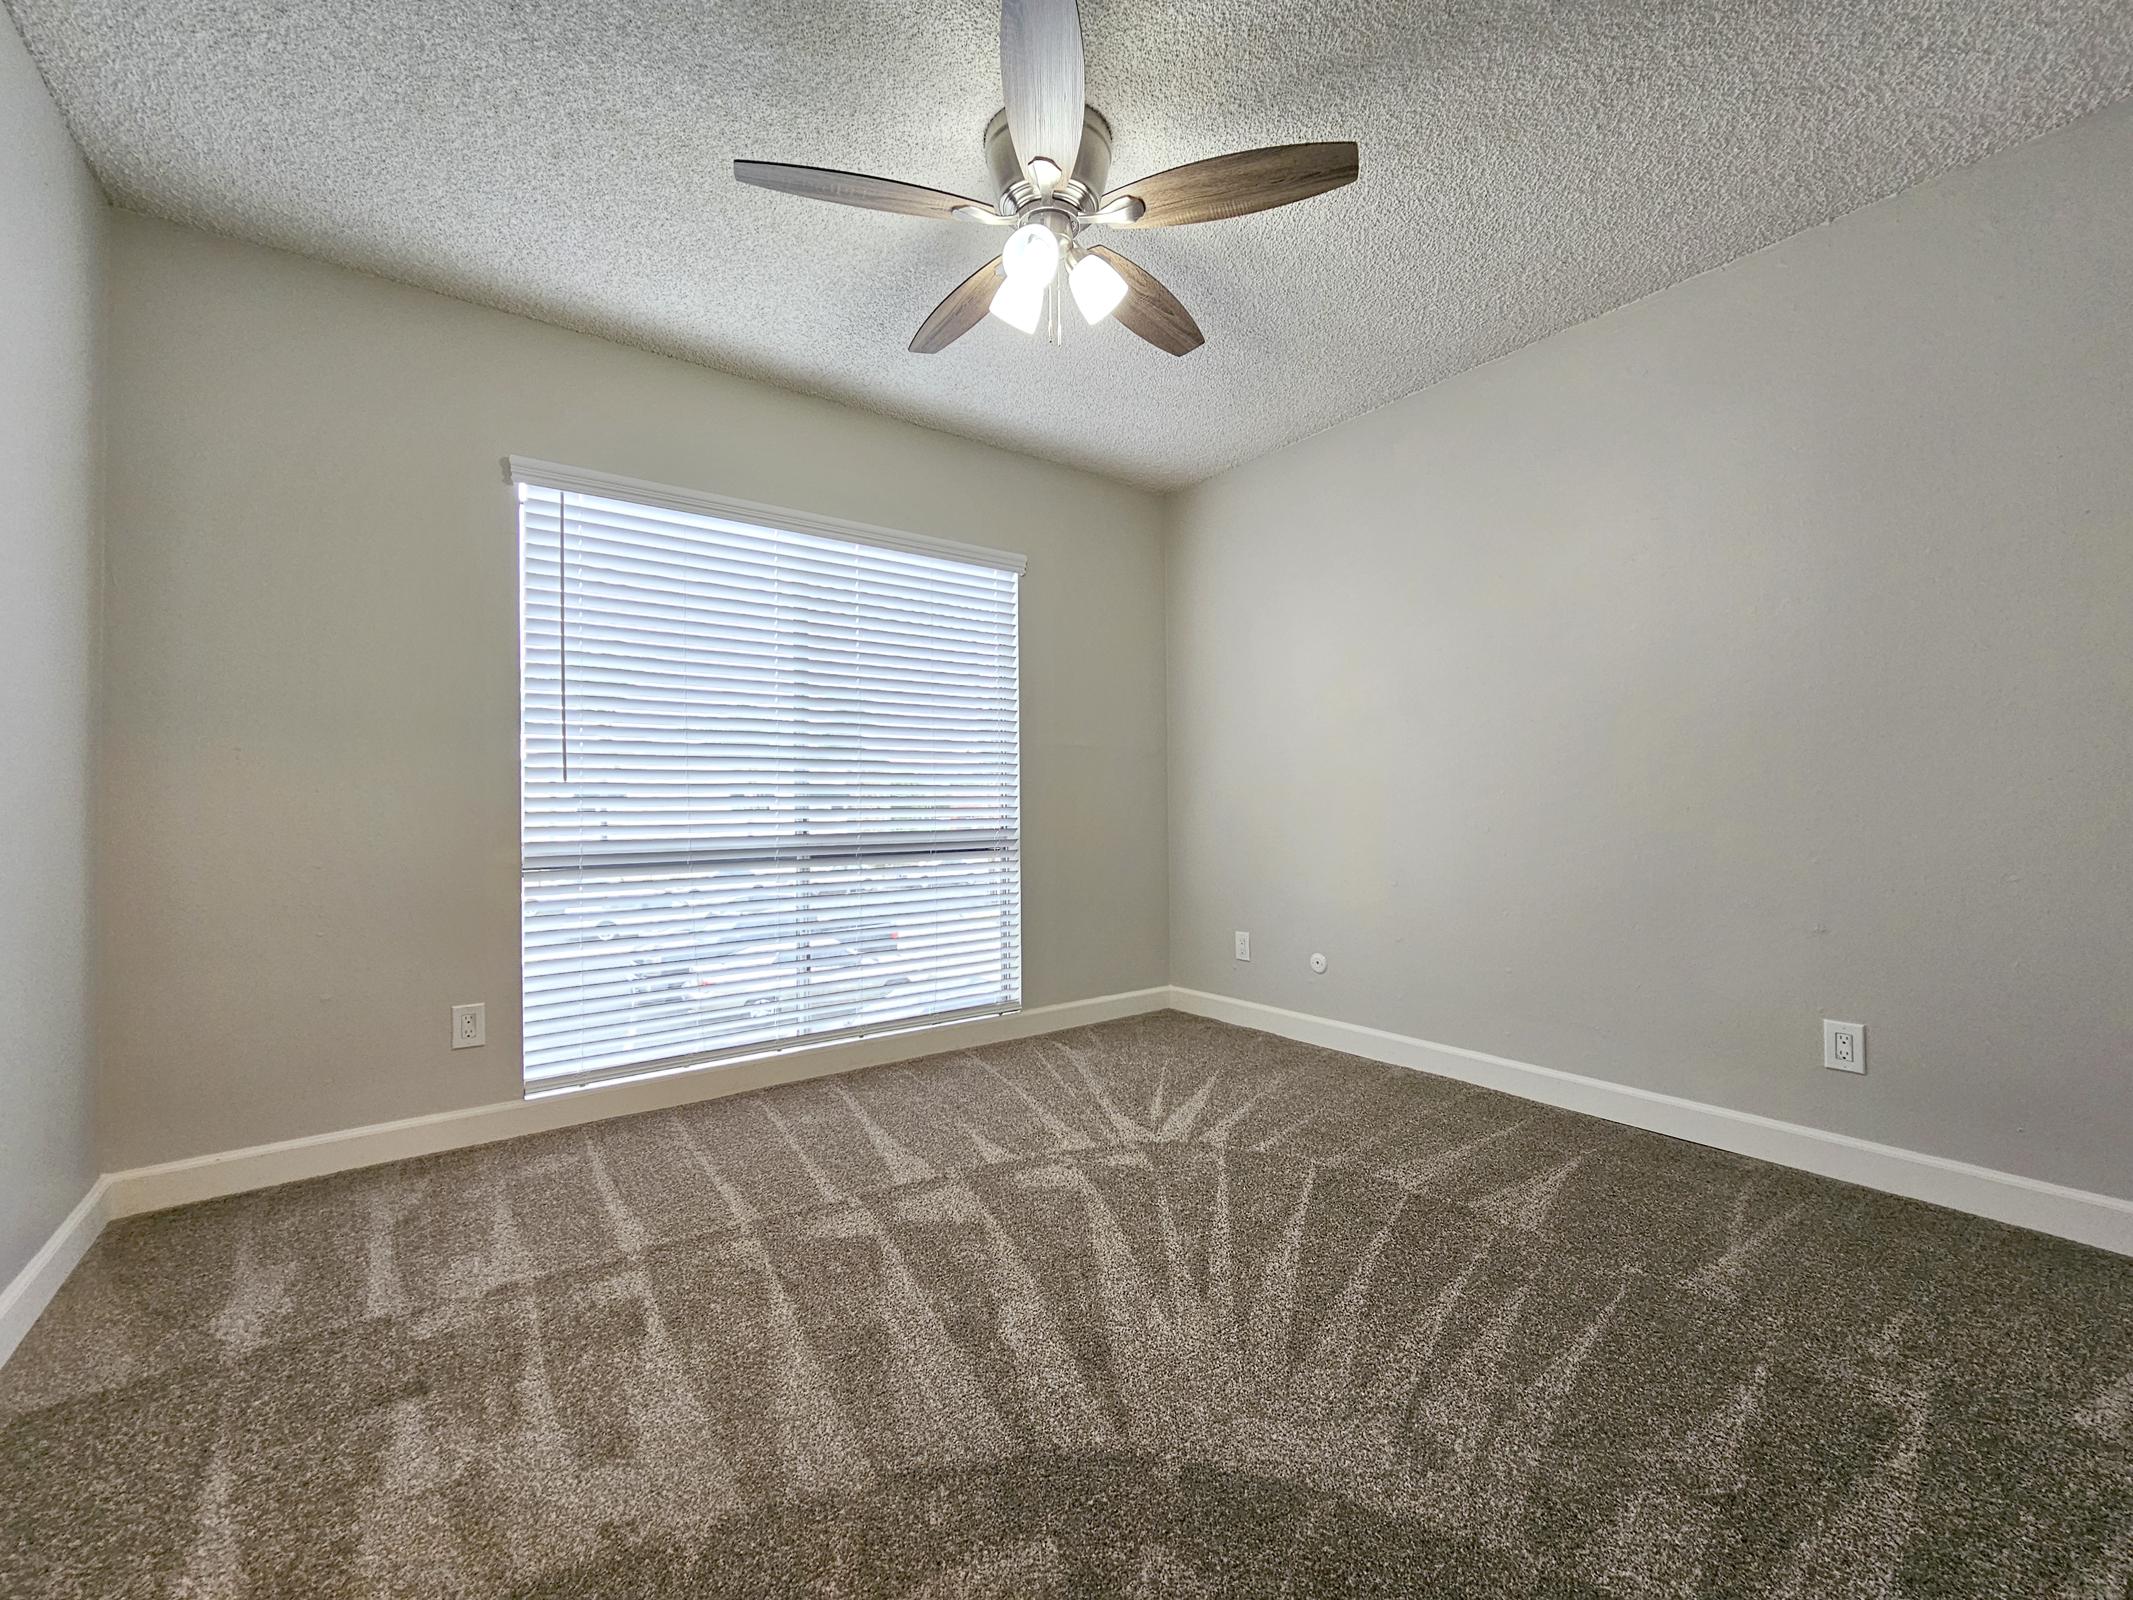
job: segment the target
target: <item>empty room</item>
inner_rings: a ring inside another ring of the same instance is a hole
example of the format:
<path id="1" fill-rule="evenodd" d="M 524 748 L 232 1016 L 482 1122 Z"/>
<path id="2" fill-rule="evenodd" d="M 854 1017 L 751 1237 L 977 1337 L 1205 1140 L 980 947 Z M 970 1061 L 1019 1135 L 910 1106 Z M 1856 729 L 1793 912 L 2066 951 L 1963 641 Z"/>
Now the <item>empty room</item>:
<path id="1" fill-rule="evenodd" d="M 0 0 L 0 1595 L 9 1600 L 1418 1597 L 1422 1600 L 2133 1600 L 2133 0 L 1440 0 L 1380 7 L 1043 0 L 745 6 L 720 0 Z"/>

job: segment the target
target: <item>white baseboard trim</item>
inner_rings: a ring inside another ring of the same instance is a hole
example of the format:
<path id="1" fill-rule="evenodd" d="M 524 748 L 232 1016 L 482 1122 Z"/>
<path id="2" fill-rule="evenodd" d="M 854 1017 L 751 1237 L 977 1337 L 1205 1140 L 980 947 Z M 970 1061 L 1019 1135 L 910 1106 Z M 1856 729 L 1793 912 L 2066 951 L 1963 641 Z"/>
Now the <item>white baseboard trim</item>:
<path id="1" fill-rule="evenodd" d="M 2133 1202 L 1749 1113 L 1282 1008 L 1190 989 L 1171 989 L 1175 1009 L 1371 1059 L 1508 1092 L 1517 1096 L 2133 1256 Z"/>
<path id="2" fill-rule="evenodd" d="M 106 1174 L 100 1182 L 107 1216 L 118 1218 L 387 1162 L 745 1092 L 803 1079 L 1078 1027 L 1166 1008 L 1172 991 L 1159 987 L 1034 1008 L 1004 1015 L 798 1049 L 686 1071 L 331 1132 Z"/>
<path id="3" fill-rule="evenodd" d="M 0 1293 L 0 1365 L 10 1357 L 71 1272 L 98 1237 L 109 1215 L 106 1204 L 109 1179 L 100 1177 L 48 1239 Z"/>
<path id="4" fill-rule="evenodd" d="M 1493 1088 L 1536 1101 L 2032 1229 L 2133 1256 L 2133 1202 L 1753 1114 L 1255 1002 L 1178 987 L 1156 987 L 920 1030 L 801 1049 L 688 1072 L 410 1118 L 106 1174 L 0 1297 L 0 1360 L 13 1348 L 108 1220 L 386 1162 L 719 1097 L 883 1063 L 970 1048 L 1172 1008 L 1372 1059 Z"/>

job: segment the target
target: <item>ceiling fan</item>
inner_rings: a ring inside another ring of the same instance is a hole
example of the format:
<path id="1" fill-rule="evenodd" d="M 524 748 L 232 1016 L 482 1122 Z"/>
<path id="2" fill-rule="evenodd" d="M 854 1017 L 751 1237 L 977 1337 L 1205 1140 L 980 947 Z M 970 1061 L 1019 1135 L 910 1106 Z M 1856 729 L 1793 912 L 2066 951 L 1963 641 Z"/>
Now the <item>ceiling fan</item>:
<path id="1" fill-rule="evenodd" d="M 741 182 L 845 205 L 1012 229 L 1001 252 L 952 291 L 921 324 L 909 347 L 915 353 L 936 354 L 991 314 L 1027 335 L 1045 325 L 1054 344 L 1061 339 L 1062 302 L 1069 296 L 1089 325 L 1114 314 L 1131 332 L 1172 355 L 1185 356 L 1205 338 L 1184 306 L 1152 275 L 1102 244 L 1084 244 L 1085 231 L 1172 226 L 1240 216 L 1300 201 L 1356 180 L 1359 147 L 1349 140 L 1266 147 L 1190 163 L 1106 192 L 1112 133 L 1105 116 L 1085 104 L 1081 31 L 1075 0 L 1003 0 L 1000 44 L 1005 107 L 990 120 L 982 141 L 999 195 L 994 203 L 890 179 L 808 166 L 737 159 L 733 173 Z"/>

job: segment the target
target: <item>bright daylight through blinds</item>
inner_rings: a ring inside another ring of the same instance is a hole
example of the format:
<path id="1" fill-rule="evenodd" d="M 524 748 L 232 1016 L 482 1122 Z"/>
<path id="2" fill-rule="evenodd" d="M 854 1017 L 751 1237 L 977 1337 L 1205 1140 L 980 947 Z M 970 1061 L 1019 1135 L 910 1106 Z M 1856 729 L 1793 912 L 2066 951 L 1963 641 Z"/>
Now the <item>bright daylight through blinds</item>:
<path id="1" fill-rule="evenodd" d="M 517 462 L 523 590 L 522 869 L 525 1078 L 538 1089 L 816 1040 L 1014 1009 L 1019 1003 L 1018 559 L 912 539 L 890 544 L 715 515 L 680 493 L 647 504 L 551 486 Z"/>

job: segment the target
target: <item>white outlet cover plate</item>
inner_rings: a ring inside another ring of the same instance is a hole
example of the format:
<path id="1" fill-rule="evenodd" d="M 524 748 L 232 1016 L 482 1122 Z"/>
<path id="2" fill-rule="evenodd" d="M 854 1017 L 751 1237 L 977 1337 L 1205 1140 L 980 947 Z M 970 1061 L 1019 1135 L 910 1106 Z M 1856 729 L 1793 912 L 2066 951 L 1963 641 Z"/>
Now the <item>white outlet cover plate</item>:
<path id="1" fill-rule="evenodd" d="M 1858 1023 L 1823 1019 L 1824 1067 L 1833 1070 L 1861 1074 L 1866 1072 L 1866 1027 Z"/>
<path id="2" fill-rule="evenodd" d="M 1251 960 L 1250 951 L 1250 938 L 1249 933 L 1241 930 L 1234 933 L 1234 958 L 1239 961 L 1247 961 Z"/>
<path id="3" fill-rule="evenodd" d="M 456 1005 L 452 1009 L 452 1049 L 481 1047 L 486 1043 L 485 1004 Z"/>

